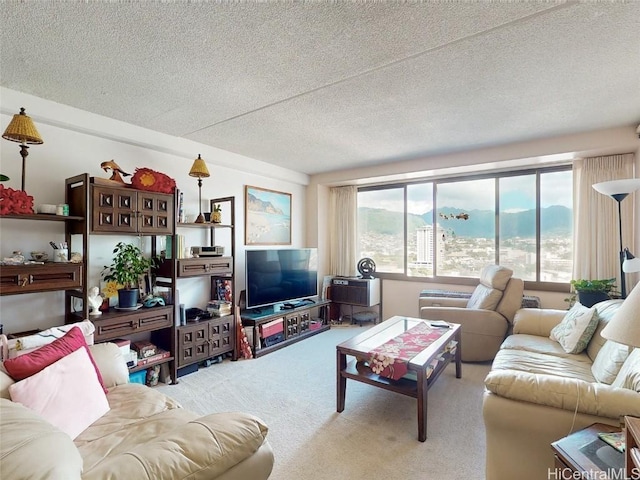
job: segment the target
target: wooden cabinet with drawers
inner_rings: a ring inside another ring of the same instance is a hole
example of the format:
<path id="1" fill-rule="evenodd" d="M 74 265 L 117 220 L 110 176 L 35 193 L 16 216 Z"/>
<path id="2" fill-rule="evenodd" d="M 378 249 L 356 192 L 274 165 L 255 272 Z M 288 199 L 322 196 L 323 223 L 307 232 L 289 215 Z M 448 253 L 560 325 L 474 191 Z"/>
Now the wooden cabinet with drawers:
<path id="1" fill-rule="evenodd" d="M 146 234 L 153 235 L 174 233 L 174 206 L 173 195 L 137 190 L 130 188 L 119 188 L 111 186 L 92 184 L 91 233 L 109 233 Z"/>
<path id="2" fill-rule="evenodd" d="M 233 315 L 231 315 L 202 321 L 184 326 L 177 327 L 177 364 L 178 368 L 190 365 L 197 362 L 201 362 L 216 356 L 228 352 L 234 348 L 235 340 L 235 320 Z"/>
<path id="3" fill-rule="evenodd" d="M 82 278 L 83 264 L 65 263 L 47 263 L 43 264 L 7 265 L 0 266 L 0 295 L 10 295 L 41 292 L 73 289 L 77 289 L 83 287 Z"/>

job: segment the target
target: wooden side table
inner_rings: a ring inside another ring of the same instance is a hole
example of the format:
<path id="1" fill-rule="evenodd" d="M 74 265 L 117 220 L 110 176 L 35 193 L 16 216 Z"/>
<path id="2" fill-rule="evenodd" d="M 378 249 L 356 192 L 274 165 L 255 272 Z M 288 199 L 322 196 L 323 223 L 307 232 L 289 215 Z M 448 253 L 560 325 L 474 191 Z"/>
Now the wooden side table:
<path id="1" fill-rule="evenodd" d="M 548 479 L 580 478 L 619 479 L 624 478 L 625 460 L 625 455 L 614 448 L 598 437 L 598 433 L 605 432 L 617 432 L 621 429 L 609 425 L 597 423 L 550 444 L 555 458 L 555 470 L 549 471 Z"/>
<path id="2" fill-rule="evenodd" d="M 626 453 L 626 474 L 628 479 L 640 479 L 640 418 L 627 416 L 625 417 L 626 435 Z"/>

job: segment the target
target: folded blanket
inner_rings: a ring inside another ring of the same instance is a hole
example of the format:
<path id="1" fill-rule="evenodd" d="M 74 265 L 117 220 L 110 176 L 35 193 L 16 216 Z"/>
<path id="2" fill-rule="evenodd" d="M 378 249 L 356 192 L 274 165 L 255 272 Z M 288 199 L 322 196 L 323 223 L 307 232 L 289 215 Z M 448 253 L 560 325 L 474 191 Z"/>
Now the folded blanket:
<path id="1" fill-rule="evenodd" d="M 84 321 L 50 328 L 32 335 L 10 340 L 4 335 L 0 336 L 0 341 L 2 345 L 2 359 L 14 358 L 46 345 L 63 336 L 74 326 L 78 326 L 82 332 L 88 345 L 93 345 L 93 334 L 95 330 L 93 323 L 88 320 Z"/>

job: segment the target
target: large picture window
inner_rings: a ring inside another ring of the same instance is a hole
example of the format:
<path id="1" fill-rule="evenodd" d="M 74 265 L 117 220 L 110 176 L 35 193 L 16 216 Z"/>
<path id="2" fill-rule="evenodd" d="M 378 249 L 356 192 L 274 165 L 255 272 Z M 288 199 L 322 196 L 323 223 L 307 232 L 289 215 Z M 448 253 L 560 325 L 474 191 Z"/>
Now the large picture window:
<path id="1" fill-rule="evenodd" d="M 429 181 L 360 188 L 358 192 L 358 243 L 360 257 L 373 257 L 379 274 L 393 278 L 431 278 L 443 280 L 464 277 L 476 278 L 483 267 L 497 262 L 514 270 L 514 275 L 528 282 L 567 283 L 571 279 L 572 263 L 572 173 L 570 165 L 512 173 L 440 179 Z"/>

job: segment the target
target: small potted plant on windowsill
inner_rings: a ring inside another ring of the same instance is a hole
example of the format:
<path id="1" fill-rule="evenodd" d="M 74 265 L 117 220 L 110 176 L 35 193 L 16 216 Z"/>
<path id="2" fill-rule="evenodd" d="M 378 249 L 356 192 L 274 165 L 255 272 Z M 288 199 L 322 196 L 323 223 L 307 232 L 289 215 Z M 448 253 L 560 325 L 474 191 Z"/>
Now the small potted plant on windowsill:
<path id="1" fill-rule="evenodd" d="M 615 283 L 615 278 L 610 279 L 603 279 L 589 280 L 585 279 L 571 280 L 570 282 L 572 289 L 575 293 L 568 299 L 570 306 L 574 304 L 576 293 L 580 303 L 586 307 L 590 307 L 599 302 L 610 299 L 616 288 Z"/>
<path id="2" fill-rule="evenodd" d="M 114 281 L 124 286 L 118 290 L 118 306 L 121 308 L 132 308 L 137 306 L 139 295 L 139 277 L 150 270 L 155 264 L 154 260 L 149 258 L 145 258 L 140 248 L 132 244 L 120 242 L 115 247 L 113 251 L 114 257 L 111 266 L 105 266 L 101 276 L 107 281 Z"/>

